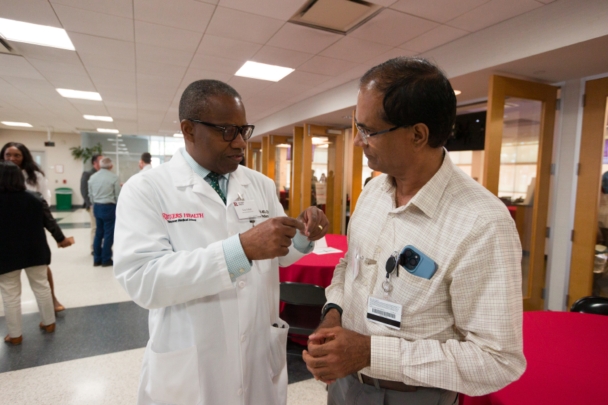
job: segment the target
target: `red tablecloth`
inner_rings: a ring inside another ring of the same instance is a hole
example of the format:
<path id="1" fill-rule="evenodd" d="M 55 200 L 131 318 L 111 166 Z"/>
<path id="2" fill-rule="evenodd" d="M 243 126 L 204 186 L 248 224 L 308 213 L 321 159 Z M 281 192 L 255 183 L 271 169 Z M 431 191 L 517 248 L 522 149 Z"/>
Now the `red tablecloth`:
<path id="1" fill-rule="evenodd" d="M 524 313 L 523 331 L 524 335 L 524 351 L 527 361 L 527 369 L 519 380 L 499 391 L 482 397 L 461 397 L 460 405 L 538 405 L 542 404 L 565 405 L 608 404 L 608 389 L 606 367 L 608 363 L 608 316 L 563 312 L 538 311 Z"/>
<path id="2" fill-rule="evenodd" d="M 326 287 L 330 285 L 335 267 L 344 256 L 347 250 L 347 237 L 343 235 L 336 235 L 328 234 L 326 237 L 327 245 L 343 251 L 340 253 L 321 255 L 309 254 L 290 266 L 279 269 L 280 282 L 291 281 L 317 285 L 322 287 Z"/>

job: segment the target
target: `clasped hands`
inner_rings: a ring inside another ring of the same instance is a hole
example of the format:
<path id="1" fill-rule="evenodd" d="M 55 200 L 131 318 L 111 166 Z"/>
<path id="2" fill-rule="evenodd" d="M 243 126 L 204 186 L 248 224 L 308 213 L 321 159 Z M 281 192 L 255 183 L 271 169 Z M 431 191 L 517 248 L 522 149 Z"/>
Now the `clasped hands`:
<path id="1" fill-rule="evenodd" d="M 327 233 L 329 222 L 322 210 L 312 206 L 302 212 L 297 219 L 286 217 L 279 217 L 271 218 L 245 232 L 240 234 L 240 241 L 246 256 L 250 260 L 264 260 L 287 255 L 293 238 L 298 231 L 305 235 L 309 241 L 315 241 L 322 238 Z"/>
<path id="2" fill-rule="evenodd" d="M 333 308 L 327 314 L 325 319 L 313 334 L 309 336 L 308 347 L 302 354 L 308 369 L 316 379 L 329 384 L 333 383 L 337 378 L 341 378 L 365 368 L 371 364 L 371 336 L 364 335 L 342 328 L 339 313 Z"/>

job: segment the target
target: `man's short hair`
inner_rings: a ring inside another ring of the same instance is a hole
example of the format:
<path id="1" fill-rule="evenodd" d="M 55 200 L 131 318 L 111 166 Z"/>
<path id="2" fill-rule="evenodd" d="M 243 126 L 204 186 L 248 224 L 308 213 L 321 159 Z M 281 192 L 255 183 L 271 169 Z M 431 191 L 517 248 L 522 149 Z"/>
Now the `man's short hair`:
<path id="1" fill-rule="evenodd" d="M 151 164 L 151 154 L 148 152 L 144 152 L 141 156 L 141 160 L 145 163 L 147 164 Z"/>
<path id="2" fill-rule="evenodd" d="M 456 97 L 449 81 L 443 72 L 436 66 L 424 59 L 420 58 L 398 57 L 387 61 L 368 70 L 360 80 L 360 88 L 374 81 L 376 89 L 384 94 L 383 103 L 384 120 L 395 125 L 406 126 L 423 123 L 429 128 L 429 146 L 434 148 L 444 146 L 452 133 L 456 114 Z"/>
<path id="3" fill-rule="evenodd" d="M 107 169 L 109 169 L 113 167 L 113 163 L 112 159 L 108 157 L 105 157 L 101 159 L 100 164 L 100 168 Z"/>
<path id="4" fill-rule="evenodd" d="M 98 159 L 104 155 L 98 154 L 93 154 L 91 157 L 91 163 L 94 164 L 96 163 L 97 159 Z"/>
<path id="5" fill-rule="evenodd" d="M 179 107 L 179 117 L 180 121 L 187 119 L 200 119 L 204 120 L 204 115 L 207 111 L 210 97 L 225 95 L 237 98 L 241 98 L 238 92 L 231 86 L 223 82 L 216 80 L 209 80 L 205 79 L 196 81 L 190 84 L 184 91 L 181 97 Z"/>

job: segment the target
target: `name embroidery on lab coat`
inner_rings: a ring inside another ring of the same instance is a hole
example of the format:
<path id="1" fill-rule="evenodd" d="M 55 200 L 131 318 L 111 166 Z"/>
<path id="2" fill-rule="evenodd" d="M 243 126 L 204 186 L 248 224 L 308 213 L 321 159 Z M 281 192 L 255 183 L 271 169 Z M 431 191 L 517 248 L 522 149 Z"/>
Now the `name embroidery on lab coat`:
<path id="1" fill-rule="evenodd" d="M 260 214 L 261 217 L 265 218 L 269 218 L 269 210 L 259 210 Z"/>
<path id="2" fill-rule="evenodd" d="M 200 217 L 200 219 L 204 218 L 204 214 L 202 213 L 173 213 L 169 214 L 165 213 L 162 213 L 162 217 L 169 223 L 182 222 L 186 222 L 191 221 L 196 222 Z"/>

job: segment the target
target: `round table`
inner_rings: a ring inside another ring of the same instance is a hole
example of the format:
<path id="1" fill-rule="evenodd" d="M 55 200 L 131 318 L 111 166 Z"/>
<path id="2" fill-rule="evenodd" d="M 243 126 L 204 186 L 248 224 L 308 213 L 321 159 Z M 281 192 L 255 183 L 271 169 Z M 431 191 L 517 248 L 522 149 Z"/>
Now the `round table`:
<path id="1" fill-rule="evenodd" d="M 329 234 L 325 236 L 328 246 L 341 250 L 342 252 L 338 253 L 319 255 L 312 253 L 305 256 L 295 263 L 289 266 L 279 268 L 280 282 L 297 282 L 316 285 L 324 288 L 330 285 L 335 267 L 344 256 L 347 250 L 347 237 L 343 235 L 337 235 Z"/>

